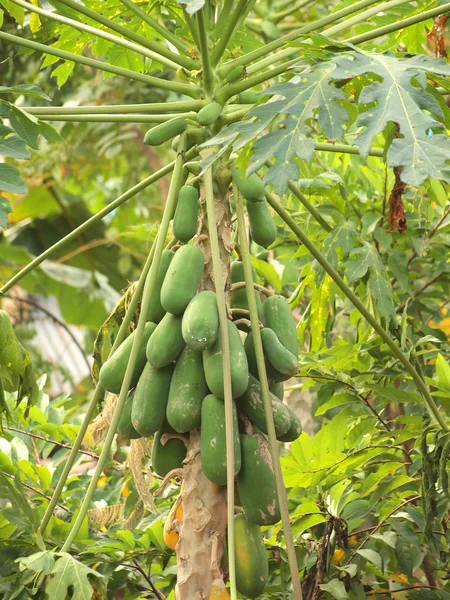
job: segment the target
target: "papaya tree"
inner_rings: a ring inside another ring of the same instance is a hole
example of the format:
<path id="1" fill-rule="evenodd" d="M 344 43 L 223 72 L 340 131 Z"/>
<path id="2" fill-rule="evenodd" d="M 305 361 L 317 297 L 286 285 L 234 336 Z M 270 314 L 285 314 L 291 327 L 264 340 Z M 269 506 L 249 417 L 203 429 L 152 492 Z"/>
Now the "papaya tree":
<path id="1" fill-rule="evenodd" d="M 151 469 L 158 481 L 157 498 L 175 481 L 181 489 L 166 522 L 164 536 L 177 558 L 175 597 L 181 600 L 230 597 L 359 598 L 382 570 L 382 556 L 360 544 L 328 582 L 323 573 L 349 549 L 343 492 L 359 466 L 367 469 L 366 489 L 377 488 L 376 468 L 392 476 L 398 453 L 407 456 L 401 468 L 413 469 L 410 443 L 417 443 L 421 494 L 410 492 L 419 479 L 405 473 L 397 486 L 389 480 L 385 494 L 405 485 L 396 507 L 372 527 L 372 536 L 402 506 L 422 500 L 421 525 L 428 548 L 419 563 L 431 588 L 442 589 L 430 571 L 441 568 L 437 556 L 448 548 L 432 537 L 434 527 L 444 527 L 448 490 L 446 465 L 450 428 L 444 412 L 450 388 L 447 339 L 433 336 L 429 324 L 448 303 L 449 271 L 442 244 L 437 257 L 439 272 L 423 282 L 421 269 L 411 292 L 410 265 L 426 256 L 407 224 L 417 224 L 415 191 L 426 204 L 430 195 L 428 240 L 448 227 L 448 96 L 450 68 L 445 60 L 445 16 L 450 4 L 393 0 L 344 2 L 328 12 L 306 2 L 184 0 L 147 5 L 129 0 L 78 3 L 73 0 L 55 0 L 48 9 L 24 0 L 1 0 L 8 15 L 0 39 L 4 48 L 45 54 L 43 68 L 59 63 L 53 72 L 63 86 L 76 66 L 143 85 L 148 92 L 160 91 L 162 101 L 147 103 L 31 106 L 34 101 L 50 101 L 33 83 L 2 88 L 1 93 L 20 96 L 20 102 L 1 100 L 3 154 L 13 159 L 26 159 L 41 135 L 56 146 L 62 137 L 50 123 L 146 124 L 142 145 L 163 150 L 167 164 L 131 187 L 20 269 L 0 289 L 3 295 L 100 220 L 170 174 L 170 182 L 157 231 L 137 281 L 130 286 L 98 334 L 94 349 L 93 391 L 69 453 L 44 508 L 30 517 L 38 551 L 20 562 L 21 583 L 10 597 L 92 597 L 96 569 L 75 565 L 83 528 L 118 433 L 136 452 L 151 440 Z M 31 410 L 40 394 L 28 354 L 16 337 L 5 312 L 0 320 L 0 404 L 9 423 L 13 400 Z M 93 420 L 106 432 L 94 471 L 56 554 L 50 525 Z M 313 455 L 296 414 L 283 400 L 286 387 L 307 389 L 320 382 L 318 416 L 341 408 L 339 427 L 326 439 L 327 425 L 320 430 L 324 445 Z M 0 203 L 0 224 L 6 223 L 11 195 L 27 193 L 25 182 L 14 163 L 0 162 L 0 185 L 7 196 Z M 310 524 L 320 532 L 312 564 L 303 553 L 307 543 L 290 524 L 309 514 L 321 516 Z M 271 576 L 263 534 L 279 545 L 280 585 L 265 588 Z M 20 472 L 2 481 L 2 496 L 25 507 Z M 321 501 L 312 507 L 307 497 L 286 492 L 320 484 Z M 364 447 L 365 422 L 360 410 L 370 410 L 375 442 Z M 389 409 L 386 401 L 402 405 L 408 395 L 419 410 Z M 324 457 L 332 447 L 337 451 L 334 457 L 308 472 L 308 463 Z M 80 588 L 60 573 L 75 570 L 84 583 Z M 292 442 L 293 454 L 284 459 L 285 482 L 279 455 Z M 410 303 L 420 323 L 416 330 L 408 320 Z M 362 578 L 360 559 L 376 565 Z M 434 54 L 424 52 L 427 26 Z M 419 303 L 431 287 L 431 308 Z M 350 458 L 348 472 L 339 473 L 339 464 Z M 414 252 L 405 260 L 405 238 Z M 149 597 L 162 597 L 152 583 Z M 20 24 L 20 35 L 14 34 L 13 18 Z"/>

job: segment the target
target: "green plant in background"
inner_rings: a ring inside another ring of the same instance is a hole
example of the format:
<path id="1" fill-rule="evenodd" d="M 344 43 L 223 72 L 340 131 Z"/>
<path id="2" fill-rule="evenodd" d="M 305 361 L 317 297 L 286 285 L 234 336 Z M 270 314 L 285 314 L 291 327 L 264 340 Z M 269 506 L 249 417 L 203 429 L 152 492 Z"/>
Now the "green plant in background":
<path id="1" fill-rule="evenodd" d="M 44 241 L 31 226 L 3 239 L 2 295 L 20 282 L 27 292 L 56 293 L 65 321 L 99 330 L 94 348 L 94 389 L 81 419 L 71 399 L 49 399 L 30 373 L 27 387 L 12 361 L 2 356 L 19 343 L 6 344 L 0 355 L 6 419 L 1 494 L 7 506 L 0 531 L 8 557 L 0 590 L 4 598 L 46 597 L 113 598 L 121 588 L 126 597 L 228 598 L 237 596 L 287 598 L 446 598 L 449 427 L 445 414 L 450 385 L 448 327 L 445 317 L 449 294 L 448 243 L 448 63 L 444 60 L 446 3 L 400 1 L 339 3 L 330 11 L 307 2 L 170 2 L 160 5 L 59 2 L 45 8 L 20 0 L 3 0 L 6 17 L 0 39 L 5 48 L 44 53 L 59 86 L 87 81 L 97 72 L 129 84 L 143 103 L 98 102 L 103 93 L 130 98 L 112 83 L 86 95 L 93 105 L 30 106 L 51 98 L 34 85 L 13 82 L 1 89 L 2 153 L 11 159 L 28 159 L 42 135 L 51 145 L 45 150 L 49 166 L 64 138 L 74 141 L 76 161 L 68 148 L 62 162 L 69 165 L 69 190 L 37 164 L 21 172 L 11 160 L 0 163 L 0 185 L 7 195 L 0 205 L 1 225 L 5 227 L 14 194 L 24 194 L 33 171 L 41 175 L 37 186 L 30 188 L 21 217 L 61 213 L 64 221 Z M 75 166 L 85 148 L 91 148 L 90 133 L 107 134 L 99 146 L 124 178 L 113 181 L 107 167 L 81 160 L 81 173 L 92 174 L 95 185 L 80 177 Z M 313 429 L 302 433 L 298 417 L 282 400 L 297 393 L 313 398 Z M 164 534 L 160 511 L 167 511 L 169 502 L 152 498 L 176 493 L 169 481 L 181 481 L 182 520 L 172 512 Z M 166 200 L 160 219 L 138 195 L 155 183 Z M 128 134 L 139 140 L 136 166 L 146 177 L 127 190 L 135 149 L 127 156 Z M 130 287 L 111 314 L 124 273 L 136 274 L 145 260 L 138 282 Z M 176 562 L 163 543 L 170 531 L 177 535 Z M 95 245 L 108 232 L 114 254 Z M 32 35 L 17 35 L 14 19 L 23 26 L 25 17 Z M 436 56 L 423 52 L 428 27 Z M 83 467 L 85 455 L 96 461 L 91 478 Z M 277 440 L 291 443 L 279 461 Z M 45 468 L 49 446 L 58 450 L 49 460 L 54 471 Z M 142 216 L 158 225 L 151 230 L 142 226 Z M 32 196 L 47 202 L 40 214 Z M 133 212 L 128 201 L 137 195 L 139 205 Z M 247 565 L 251 546 L 260 550 Z M 150 149 L 148 164 L 137 158 Z M 150 472 L 164 480 L 159 484 L 148 477 Z"/>

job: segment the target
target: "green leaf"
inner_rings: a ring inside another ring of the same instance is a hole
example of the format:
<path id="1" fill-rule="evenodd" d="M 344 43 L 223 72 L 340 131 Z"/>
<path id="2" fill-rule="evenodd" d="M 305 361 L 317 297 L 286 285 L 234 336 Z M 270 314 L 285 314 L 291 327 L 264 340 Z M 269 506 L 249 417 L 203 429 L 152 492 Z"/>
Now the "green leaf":
<path id="1" fill-rule="evenodd" d="M 4 86 L 0 86 L 0 94 L 13 94 L 42 99 L 46 100 L 51 102 L 51 98 L 45 93 L 37 86 L 28 84 L 21 84 L 16 86 L 10 87 Z"/>
<path id="2" fill-rule="evenodd" d="M 367 549 L 359 549 L 361 550 L 357 550 L 357 554 L 358 554 L 367 560 L 373 563 L 377 568 L 382 569 L 382 559 L 379 553 L 374 551 L 375 550 Z"/>
<path id="3" fill-rule="evenodd" d="M 439 382 L 440 382 L 447 386 L 450 386 L 450 366 L 442 354 L 438 353 L 436 361 L 436 372 Z"/>
<path id="4" fill-rule="evenodd" d="M 341 393 L 333 396 L 333 397 L 318 408 L 315 413 L 315 416 L 319 416 L 325 414 L 329 410 L 338 406 L 351 403 L 360 403 L 361 401 L 358 397 L 350 393 Z"/>
<path id="5" fill-rule="evenodd" d="M 177 0 L 178 3 L 186 6 L 186 11 L 189 15 L 193 15 L 201 9 L 202 9 L 205 4 L 205 0 Z"/>
<path id="6" fill-rule="evenodd" d="M 24 141 L 16 135 L 14 134 L 13 130 L 8 127 L 0 126 L 0 155 L 18 159 L 30 159 L 30 154 L 25 145 Z"/>
<path id="7" fill-rule="evenodd" d="M 343 582 L 337 579 L 333 579 L 328 583 L 319 585 L 320 589 L 325 592 L 329 593 L 331 596 L 337 600 L 347 600 L 348 596 Z"/>
<path id="8" fill-rule="evenodd" d="M 395 551 L 399 567 L 401 571 L 410 577 L 412 576 L 413 566 L 414 561 L 413 556 L 416 552 L 417 549 L 413 546 L 403 537 L 399 536 L 396 544 Z"/>
<path id="9" fill-rule="evenodd" d="M 257 273 L 274 288 L 277 293 L 280 293 L 282 289 L 282 284 L 281 279 L 273 265 L 265 261 L 255 258 L 251 255 L 251 261 L 255 268 Z"/>
<path id="10" fill-rule="evenodd" d="M 3 191 L 15 194 L 25 194 L 27 191 L 27 186 L 21 178 L 19 170 L 15 167 L 11 165 L 3 163 L 0 163 L 0 191 Z"/>
<path id="11" fill-rule="evenodd" d="M 0 229 L 6 229 L 8 222 L 8 215 L 11 211 L 12 213 L 12 208 L 11 204 L 8 199 L 2 196 L 0 196 Z"/>
<path id="12" fill-rule="evenodd" d="M 78 561 L 68 553 L 59 553 L 59 557 L 55 563 L 51 572 L 52 577 L 46 587 L 46 592 L 50 598 L 58 598 L 58 600 L 63 600 L 69 597 L 74 600 L 91 600 L 93 593 L 93 589 L 89 581 L 88 576 L 103 577 L 102 575 L 84 565 Z M 69 590 L 72 594 L 69 596 Z"/>
<path id="13" fill-rule="evenodd" d="M 36 553 L 32 554 L 26 557 L 22 557 L 17 560 L 19 567 L 20 571 L 29 570 L 33 571 L 37 573 L 42 572 L 46 575 L 50 574 L 54 565 L 55 560 L 53 552 L 49 551 L 43 551 Z"/>
<path id="14" fill-rule="evenodd" d="M 38 150 L 38 137 L 41 135 L 51 142 L 62 141 L 62 138 L 56 130 L 49 124 L 41 121 L 36 117 L 22 110 L 16 106 L 10 103 L 0 99 L 0 115 L 6 116 L 9 120 L 11 126 L 14 130 L 23 140 L 27 145 Z"/>
<path id="15" fill-rule="evenodd" d="M 12 17 L 21 25 L 23 26 L 24 22 L 24 11 L 23 7 L 17 5 L 9 0 L 1 0 L 0 4 L 1 3 Z"/>

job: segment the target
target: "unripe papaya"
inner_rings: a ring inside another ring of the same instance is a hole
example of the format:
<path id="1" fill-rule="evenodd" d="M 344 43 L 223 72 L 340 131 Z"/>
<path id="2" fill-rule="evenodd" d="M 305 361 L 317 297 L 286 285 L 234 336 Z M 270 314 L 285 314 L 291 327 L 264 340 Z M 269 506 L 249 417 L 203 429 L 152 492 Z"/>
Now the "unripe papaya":
<path id="1" fill-rule="evenodd" d="M 194 237 L 197 231 L 198 209 L 198 192 L 196 188 L 192 186 L 186 185 L 180 188 L 177 205 L 173 221 L 173 228 L 174 236 L 181 242 L 186 243 Z"/>
<path id="2" fill-rule="evenodd" d="M 181 331 L 182 316 L 167 313 L 156 328 L 154 333 L 147 345 L 146 353 L 147 359 L 154 367 L 159 368 L 165 367 L 174 361 L 182 350 L 184 346 L 184 342 Z"/>
<path id="3" fill-rule="evenodd" d="M 277 495 L 275 479 L 271 456 L 265 438 L 259 434 L 254 435 L 241 435 L 241 454 L 242 460 L 241 469 L 237 479 L 237 485 L 240 499 L 245 513 L 250 521 L 259 525 L 269 525 L 277 523 L 280 519 L 280 513 Z"/>
<path id="4" fill-rule="evenodd" d="M 165 433 L 172 434 L 176 433 L 166 421 L 160 430 L 156 434 L 153 442 L 151 459 L 152 465 L 152 470 L 161 477 L 165 477 L 171 470 L 182 467 L 182 463 L 187 453 L 186 445 L 182 440 L 175 438 L 170 439 L 163 445 L 160 440 Z"/>
<path id="5" fill-rule="evenodd" d="M 187 150 L 194 146 L 202 144 L 206 139 L 206 132 L 204 128 L 198 127 L 189 127 L 186 129 L 187 143 Z M 177 151 L 180 138 L 180 136 L 175 136 L 177 137 L 173 138 L 171 146 L 174 151 Z"/>
<path id="6" fill-rule="evenodd" d="M 222 105 L 216 102 L 213 102 L 203 107 L 198 113 L 197 116 L 197 120 L 199 124 L 207 126 L 213 124 L 220 116 L 222 112 Z"/>
<path id="7" fill-rule="evenodd" d="M 117 429 L 117 433 L 123 436 L 128 439 L 137 439 L 141 437 L 141 436 L 134 428 L 132 424 L 131 417 L 133 398 L 132 392 L 127 398 L 124 405 L 118 424 Z"/>
<path id="8" fill-rule="evenodd" d="M 196 246 L 184 245 L 175 254 L 174 258 L 170 264 L 163 283 L 161 291 L 161 304 L 167 312 L 177 315 L 182 313 L 196 293 L 202 277 L 204 264 L 204 257 L 200 248 Z"/>
<path id="9" fill-rule="evenodd" d="M 201 172 L 201 170 L 200 161 L 189 161 L 185 163 L 184 164 L 184 168 L 191 174 L 195 176 L 199 176 Z"/>
<path id="10" fill-rule="evenodd" d="M 302 431 L 302 427 L 299 419 L 297 415 L 287 406 L 286 407 L 290 415 L 291 426 L 287 432 L 283 435 L 278 438 L 280 442 L 291 442 L 297 439 L 301 435 Z"/>
<path id="11" fill-rule="evenodd" d="M 175 254 L 172 250 L 164 250 L 162 254 L 160 264 L 155 282 L 154 290 L 150 300 L 147 315 L 147 321 L 152 321 L 158 324 L 164 316 L 166 312 L 162 306 L 160 298 L 162 285 L 169 266 Z"/>
<path id="12" fill-rule="evenodd" d="M 167 419 L 172 428 L 180 433 L 184 433 L 199 426 L 201 421 L 201 408 L 203 400 L 208 393 L 208 390 L 205 378 L 201 353 L 185 346 L 178 359 L 175 367 L 170 386 L 169 397 L 167 408 Z"/>
<path id="13" fill-rule="evenodd" d="M 242 396 L 237 399 L 237 406 L 244 411 L 252 423 L 258 427 L 262 432 L 267 433 L 266 421 L 260 383 L 256 378 L 249 374 L 249 381 L 247 389 Z M 270 393 L 272 407 L 272 411 L 277 439 L 287 433 L 291 425 L 290 414 L 287 406 L 279 401 L 277 397 Z"/>
<path id="14" fill-rule="evenodd" d="M 187 121 L 182 117 L 175 117 L 168 121 L 155 126 L 148 130 L 144 138 L 144 144 L 152 146 L 156 146 L 168 141 L 174 137 L 184 132 L 187 127 Z"/>
<path id="15" fill-rule="evenodd" d="M 283 296 L 277 295 L 273 295 L 264 301 L 263 306 L 264 322 L 266 326 L 274 331 L 281 344 L 286 348 L 298 359 L 299 345 L 296 328 L 296 324 L 289 304 Z"/>
<path id="16" fill-rule="evenodd" d="M 213 345 L 217 338 L 219 326 L 219 320 L 216 294 L 211 291 L 202 291 L 191 300 L 183 315 L 182 324 L 182 333 L 185 343 L 192 349 L 198 351 L 202 351 L 209 348 Z"/>
<path id="17" fill-rule="evenodd" d="M 227 481 L 227 463 L 226 440 L 225 417 L 225 407 L 224 402 L 212 394 L 204 398 L 201 411 L 201 457 L 202 469 L 207 478 L 214 483 L 221 485 L 226 485 Z M 238 474 L 241 466 L 241 455 L 236 406 L 233 401 L 234 458 L 234 472 L 235 476 Z"/>
<path id="18" fill-rule="evenodd" d="M 182 505 L 181 501 L 177 500 L 174 504 L 170 510 L 164 526 L 163 532 L 163 536 L 166 546 L 174 551 L 179 539 L 179 534 L 177 530 L 173 525 L 173 521 L 182 521 L 183 514 Z"/>
<path id="19" fill-rule="evenodd" d="M 283 402 L 284 396 L 284 382 L 278 382 L 270 381 L 269 388 L 271 392 L 272 393 L 282 402 Z"/>
<path id="20" fill-rule="evenodd" d="M 256 202 L 260 202 L 265 199 L 265 191 L 263 182 L 256 173 L 254 173 L 248 177 L 242 177 L 238 168 L 234 161 L 231 168 L 234 181 L 239 191 L 242 195 L 249 203 Z"/>
<path id="21" fill-rule="evenodd" d="M 228 83 L 232 83 L 236 81 L 242 77 L 245 73 L 245 69 L 246 70 L 244 65 L 236 65 L 226 76 L 226 80 Z"/>
<path id="22" fill-rule="evenodd" d="M 239 514 L 235 516 L 234 523 L 235 530 L 236 586 L 239 592 L 243 595 L 249 598 L 256 598 L 262 594 L 268 581 L 269 567 L 267 554 L 261 529 L 259 525 L 250 521 L 245 514 Z"/>
<path id="23" fill-rule="evenodd" d="M 113 354 L 102 366 L 99 373 L 99 381 L 104 389 L 113 393 L 119 394 L 128 363 L 136 331 L 133 331 L 122 343 Z M 147 343 L 156 328 L 156 324 L 152 322 L 145 323 L 143 335 L 132 378 L 130 388 L 135 387 L 146 362 L 145 351 Z"/>
<path id="24" fill-rule="evenodd" d="M 255 243 L 265 248 L 269 247 L 275 240 L 277 235 L 277 229 L 269 208 L 268 202 L 264 199 L 257 202 L 247 202 L 247 208 L 251 237 Z"/>
<path id="25" fill-rule="evenodd" d="M 248 385 L 248 366 L 247 359 L 240 335 L 239 331 L 232 321 L 227 320 L 230 354 L 230 360 L 232 391 L 233 399 L 241 396 L 245 391 Z M 209 390 L 219 398 L 224 399 L 224 387 L 223 366 L 222 345 L 220 329 L 215 343 L 208 349 L 203 352 L 203 363 L 206 380 Z"/>
<path id="26" fill-rule="evenodd" d="M 137 384 L 134 394 L 131 418 L 133 426 L 138 433 L 144 437 L 149 437 L 156 433 L 163 425 L 165 418 L 171 378 L 173 369 L 172 364 L 159 370 L 147 362 Z"/>
<path id="27" fill-rule="evenodd" d="M 246 310 L 249 310 L 247 295 L 247 291 L 245 287 L 243 287 L 232 292 L 230 299 L 230 308 L 238 308 Z M 235 261 L 231 263 L 231 284 L 245 281 L 243 262 L 239 261 Z M 261 321 L 262 315 L 262 304 L 260 295 L 255 289 L 255 298 L 257 307 L 258 315 Z M 257 282 L 256 272 L 252 264 L 252 270 L 253 282 Z"/>
<path id="28" fill-rule="evenodd" d="M 244 104 L 256 104 L 263 97 L 259 93 L 251 90 L 247 90 L 238 95 L 238 99 L 239 103 Z"/>
<path id="29" fill-rule="evenodd" d="M 266 327 L 261 330 L 261 337 L 265 355 L 275 370 L 289 378 L 295 375 L 299 370 L 298 359 L 281 343 L 273 330 L 267 327 Z"/>

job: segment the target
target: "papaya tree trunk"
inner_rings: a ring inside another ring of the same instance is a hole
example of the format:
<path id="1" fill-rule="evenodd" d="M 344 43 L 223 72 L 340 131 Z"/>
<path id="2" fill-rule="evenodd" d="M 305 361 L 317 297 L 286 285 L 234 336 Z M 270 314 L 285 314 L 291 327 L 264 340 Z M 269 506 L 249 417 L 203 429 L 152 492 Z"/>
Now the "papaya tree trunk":
<path id="1" fill-rule="evenodd" d="M 183 469 L 184 485 L 182 495 L 183 517 L 179 532 L 180 536 L 176 548 L 178 566 L 176 592 L 176 600 L 208 600 L 213 581 L 222 578 L 220 564 L 224 549 L 227 521 L 226 487 L 217 485 L 209 481 L 202 471 L 200 453 L 200 430 L 190 431 L 188 450 Z M 231 250 L 230 235 L 230 212 L 228 198 L 228 187 L 222 180 L 216 183 L 215 205 L 222 266 L 223 280 L 229 282 L 229 255 Z M 200 196 L 202 211 L 196 243 L 203 251 L 205 258 L 205 266 L 201 289 L 215 290 L 205 208 L 205 197 L 202 189 Z"/>

